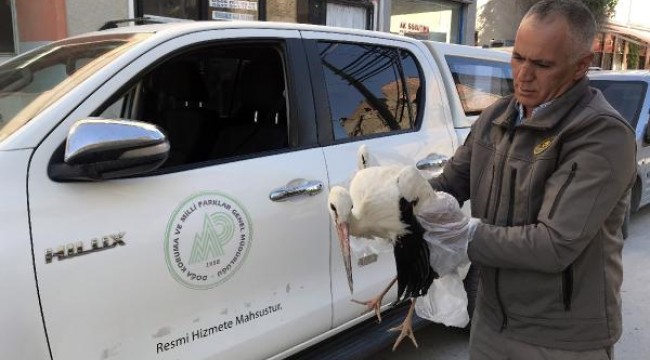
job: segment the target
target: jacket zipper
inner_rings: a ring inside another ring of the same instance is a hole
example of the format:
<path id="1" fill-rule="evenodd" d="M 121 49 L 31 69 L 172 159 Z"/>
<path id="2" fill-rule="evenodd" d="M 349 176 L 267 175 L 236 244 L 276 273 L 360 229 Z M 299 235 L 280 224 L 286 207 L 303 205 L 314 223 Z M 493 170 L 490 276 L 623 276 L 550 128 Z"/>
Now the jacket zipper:
<path id="1" fill-rule="evenodd" d="M 573 268 L 570 264 L 563 272 L 562 282 L 563 298 L 563 302 L 565 311 L 571 311 L 571 306 L 573 287 Z"/>
<path id="2" fill-rule="evenodd" d="M 514 211 L 515 200 L 516 184 L 516 179 L 517 171 L 514 167 L 511 171 L 510 184 L 509 202 L 507 214 L 507 220 L 506 224 L 508 227 L 513 225 Z"/>
<path id="3" fill-rule="evenodd" d="M 492 223 L 496 225 L 496 220 L 498 212 L 500 207 L 501 193 L 501 188 L 503 184 L 503 180 L 505 173 L 505 165 L 514 134 L 514 129 L 512 126 L 508 131 L 508 143 L 503 160 L 500 161 L 499 167 L 499 171 L 501 175 L 498 181 L 496 189 L 497 189 L 496 198 L 496 202 L 492 219 Z"/>
<path id="4" fill-rule="evenodd" d="M 502 301 L 500 294 L 499 287 L 499 280 L 500 268 L 495 269 L 495 290 L 497 301 L 499 308 L 500 311 L 502 315 L 502 321 L 500 329 L 500 332 L 506 329 L 508 325 L 508 319 L 506 315 L 505 308 Z"/>
<path id="5" fill-rule="evenodd" d="M 560 189 L 556 198 L 553 204 L 549 213 L 549 219 L 552 219 L 559 203 L 563 195 L 570 184 L 573 180 L 574 179 L 577 168 L 577 163 L 574 162 L 572 165 L 571 171 L 567 179 Z"/>
<path id="6" fill-rule="evenodd" d="M 494 183 L 494 181 L 496 173 L 495 165 L 493 162 L 492 167 L 492 175 L 491 182 L 489 187 L 489 191 L 487 201 L 485 207 L 483 219 L 488 219 L 490 204 L 492 192 L 492 186 Z"/>
<path id="7" fill-rule="evenodd" d="M 508 130 L 508 142 L 504 157 L 500 164 L 500 172 L 501 176 L 498 180 L 497 187 L 497 193 L 496 204 L 493 216 L 492 223 L 495 224 L 500 205 L 501 195 L 501 188 L 503 184 L 503 180 L 505 173 L 505 165 L 511 144 L 512 145 L 515 129 L 513 126 L 510 126 Z M 508 321 L 504 306 L 501 297 L 499 289 L 499 280 L 500 270 L 498 267 L 495 271 L 495 288 L 496 298 L 502 317 L 502 322 L 500 332 L 506 329 L 508 325 Z M 508 213 L 510 217 L 510 209 L 508 209 Z"/>

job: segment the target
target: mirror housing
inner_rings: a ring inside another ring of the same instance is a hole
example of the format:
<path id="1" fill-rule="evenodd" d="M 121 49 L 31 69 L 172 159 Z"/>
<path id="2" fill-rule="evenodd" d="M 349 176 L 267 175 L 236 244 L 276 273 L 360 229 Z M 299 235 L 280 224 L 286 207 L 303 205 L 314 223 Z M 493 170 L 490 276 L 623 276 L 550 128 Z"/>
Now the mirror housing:
<path id="1" fill-rule="evenodd" d="M 48 174 L 53 181 L 98 181 L 131 176 L 143 174 L 155 170 L 165 162 L 169 154 L 170 147 L 168 139 L 161 129 L 152 124 L 133 120 L 108 119 L 93 118 L 78 121 L 73 125 L 68 134 L 63 155 L 60 150 L 53 158 L 48 169 Z"/>

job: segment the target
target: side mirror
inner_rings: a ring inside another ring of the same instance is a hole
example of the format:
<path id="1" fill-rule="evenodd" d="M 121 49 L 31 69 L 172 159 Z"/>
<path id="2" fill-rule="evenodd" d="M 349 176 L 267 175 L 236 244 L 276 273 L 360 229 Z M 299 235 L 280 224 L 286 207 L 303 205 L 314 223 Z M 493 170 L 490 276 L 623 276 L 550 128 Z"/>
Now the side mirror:
<path id="1" fill-rule="evenodd" d="M 63 154 L 55 154 L 48 169 L 48 174 L 53 181 L 70 181 L 105 180 L 142 174 L 156 169 L 165 162 L 169 154 L 170 145 L 166 136 L 157 126 L 143 122 L 131 120 L 96 119 L 83 119 L 73 125 L 68 134 Z"/>

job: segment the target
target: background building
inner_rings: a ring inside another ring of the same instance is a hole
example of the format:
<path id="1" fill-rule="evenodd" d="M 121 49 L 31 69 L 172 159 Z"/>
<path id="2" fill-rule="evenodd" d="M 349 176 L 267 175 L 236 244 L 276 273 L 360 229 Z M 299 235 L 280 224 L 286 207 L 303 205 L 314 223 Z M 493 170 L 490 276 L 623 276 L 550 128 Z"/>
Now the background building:
<path id="1" fill-rule="evenodd" d="M 591 66 L 607 69 L 625 70 L 630 69 L 650 69 L 650 63 L 650 7 L 650 0 L 618 0 L 614 14 L 609 20 L 602 23 L 600 31 L 595 39 L 593 48 L 595 56 Z M 513 46 L 518 25 L 528 8 L 537 1 L 533 0 L 516 1 L 512 0 L 478 0 L 477 7 L 477 44 L 485 47 L 498 46 Z"/>
<path id="2" fill-rule="evenodd" d="M 0 0 L 0 61 L 48 42 L 86 32 L 97 30 L 110 21 L 137 18 L 145 16 L 159 20 L 234 20 L 275 21 L 316 24 L 394 32 L 418 38 L 475 45 L 476 0 L 93 0 Z M 130 22 L 114 23 L 121 26 Z"/>
<path id="3" fill-rule="evenodd" d="M 650 16 L 650 2 L 646 0 L 618 0 L 615 13 L 607 24 L 603 26 L 602 31 L 597 38 L 594 45 L 595 57 L 593 65 L 605 69 L 625 70 L 630 69 L 650 69 Z"/>

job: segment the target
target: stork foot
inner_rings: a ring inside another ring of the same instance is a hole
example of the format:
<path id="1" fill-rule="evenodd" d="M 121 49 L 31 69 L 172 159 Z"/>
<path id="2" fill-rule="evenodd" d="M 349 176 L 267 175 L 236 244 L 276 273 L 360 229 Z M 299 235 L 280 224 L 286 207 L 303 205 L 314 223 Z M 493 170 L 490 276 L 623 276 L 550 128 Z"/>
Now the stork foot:
<path id="1" fill-rule="evenodd" d="M 363 305 L 367 307 L 364 313 L 369 311 L 374 310 L 377 317 L 377 323 L 381 323 L 382 318 L 381 317 L 381 309 L 380 309 L 383 298 L 389 290 L 395 283 L 398 280 L 396 276 L 387 286 L 381 293 L 374 298 L 366 301 L 361 301 L 353 299 L 350 301 Z"/>
<path id="2" fill-rule="evenodd" d="M 383 294 L 381 295 L 376 297 L 372 299 L 366 301 L 362 301 L 354 299 L 350 300 L 353 302 L 361 305 L 365 305 L 367 309 L 363 312 L 365 313 L 374 310 L 375 313 L 377 318 L 377 323 L 381 323 L 382 318 L 381 317 L 381 312 L 380 308 L 381 306 L 381 302 L 383 298 Z"/>
<path id="3" fill-rule="evenodd" d="M 399 331 L 400 333 L 393 346 L 392 351 L 394 351 L 405 337 L 409 337 L 413 343 L 416 348 L 418 348 L 418 345 L 415 339 L 414 333 L 412 327 L 412 319 L 415 303 L 415 299 L 411 299 L 411 304 L 408 312 L 404 320 L 400 326 L 391 329 L 388 331 Z"/>

